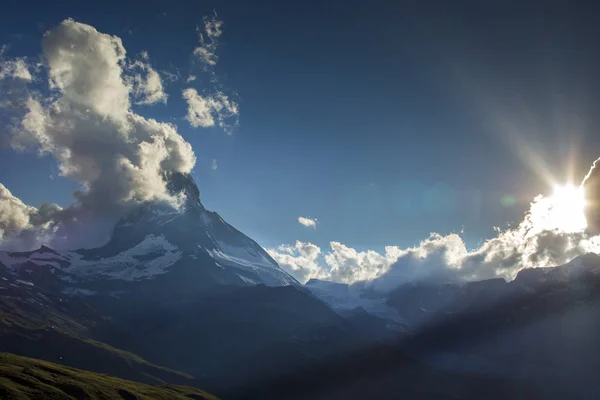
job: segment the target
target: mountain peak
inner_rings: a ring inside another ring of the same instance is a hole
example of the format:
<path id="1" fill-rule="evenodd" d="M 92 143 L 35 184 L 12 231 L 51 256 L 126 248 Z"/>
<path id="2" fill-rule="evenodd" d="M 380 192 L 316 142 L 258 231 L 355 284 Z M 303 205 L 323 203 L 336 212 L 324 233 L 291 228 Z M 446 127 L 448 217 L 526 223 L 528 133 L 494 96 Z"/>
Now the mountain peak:
<path id="1" fill-rule="evenodd" d="M 184 192 L 188 198 L 188 199 L 196 202 L 200 202 L 200 196 L 199 189 L 194 180 L 192 176 L 188 173 L 174 172 L 176 173 L 170 173 L 167 177 L 166 175 L 167 188 L 170 193 L 174 195 L 179 193 Z"/>
<path id="2" fill-rule="evenodd" d="M 42 246 L 35 252 L 42 253 L 53 253 L 51 254 L 59 255 L 59 253 L 52 249 L 44 245 L 40 245 Z"/>
<path id="3" fill-rule="evenodd" d="M 119 265 L 115 269 L 121 271 L 123 265 L 132 267 L 126 271 L 133 271 L 127 276 L 140 276 L 140 271 L 147 277 L 153 277 L 171 270 L 185 275 L 186 282 L 195 285 L 191 276 L 196 276 L 196 282 L 246 286 L 260 284 L 275 286 L 297 285 L 297 281 L 283 270 L 279 266 L 260 245 L 227 223 L 216 213 L 205 209 L 200 200 L 198 187 L 189 173 L 169 173 L 164 175 L 168 191 L 174 196 L 185 196 L 184 206 L 177 210 L 167 203 L 152 201 L 140 204 L 119 220 L 113 231 L 112 239 L 103 248 L 87 250 L 83 255 L 87 260 L 102 261 L 103 265 Z"/>

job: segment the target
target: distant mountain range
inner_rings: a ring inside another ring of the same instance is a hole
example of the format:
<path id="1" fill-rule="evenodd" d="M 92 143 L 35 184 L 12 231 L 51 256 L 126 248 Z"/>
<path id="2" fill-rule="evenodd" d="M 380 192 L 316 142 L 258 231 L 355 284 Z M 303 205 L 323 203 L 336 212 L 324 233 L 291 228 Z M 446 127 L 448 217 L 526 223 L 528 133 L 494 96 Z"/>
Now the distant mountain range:
<path id="1" fill-rule="evenodd" d="M 564 265 L 556 267 L 522 269 L 511 283 L 501 278 L 475 282 L 436 284 L 423 282 L 406 284 L 388 293 L 370 291 L 366 285 L 348 285 L 314 281 L 308 282 L 307 286 L 318 297 L 342 314 L 352 307 L 370 306 L 374 315 L 384 316 L 392 308 L 403 318 L 394 343 L 410 355 L 429 365 L 464 373 L 475 373 L 526 381 L 537 387 L 546 387 L 567 393 L 569 398 L 594 398 L 600 395 L 600 356 L 600 342 L 597 335 L 600 331 L 600 255 L 590 253 L 578 257 Z"/>
<path id="2" fill-rule="evenodd" d="M 600 364 L 593 355 L 600 354 L 598 302 L 600 291 L 600 256 L 587 254 L 562 267 L 521 271 L 514 281 L 494 280 L 461 284 L 408 284 L 388 293 L 373 292 L 365 286 L 354 286 L 314 280 L 303 286 L 284 271 L 258 244 L 203 207 L 197 187 L 189 175 L 175 174 L 168 178 L 170 192 L 187 196 L 180 211 L 158 202 L 142 203 L 117 223 L 110 241 L 100 248 L 58 252 L 45 246 L 31 252 L 0 252 L 0 350 L 151 384 L 166 383 L 199 387 L 227 398 L 395 398 L 399 395 L 437 398 L 474 396 L 490 398 L 584 396 L 596 394 Z"/>

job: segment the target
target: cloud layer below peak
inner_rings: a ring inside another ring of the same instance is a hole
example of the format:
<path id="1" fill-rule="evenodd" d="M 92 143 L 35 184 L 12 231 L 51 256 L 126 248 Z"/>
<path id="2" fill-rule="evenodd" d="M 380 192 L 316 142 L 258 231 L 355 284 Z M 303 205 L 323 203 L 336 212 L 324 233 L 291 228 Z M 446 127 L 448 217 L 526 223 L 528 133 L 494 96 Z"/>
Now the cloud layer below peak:
<path id="1" fill-rule="evenodd" d="M 384 253 L 372 250 L 358 251 L 341 243 L 332 241 L 328 252 L 309 242 L 297 242 L 294 246 L 284 245 L 268 250 L 270 255 L 287 271 L 300 281 L 305 282 L 313 278 L 353 284 L 360 283 L 379 291 L 391 290 L 405 283 L 421 281 L 450 282 L 472 281 L 499 277 L 510 280 L 523 268 L 546 267 L 564 264 L 577 256 L 590 252 L 600 252 L 600 236 L 582 226 L 579 230 L 565 229 L 553 222 L 565 220 L 554 214 L 565 211 L 555 204 L 556 199 L 539 195 L 534 199 L 522 222 L 518 226 L 504 230 L 497 229 L 497 235 L 473 250 L 468 249 L 459 234 L 442 235 L 434 233 L 414 247 L 402 248 L 395 246 L 386 246 Z M 577 214 L 585 210 L 573 211 L 573 218 L 584 217 Z M 592 185 L 589 176 L 583 184 Z M 588 209 L 588 217 L 597 215 Z M 596 197 L 589 201 L 600 199 Z"/>

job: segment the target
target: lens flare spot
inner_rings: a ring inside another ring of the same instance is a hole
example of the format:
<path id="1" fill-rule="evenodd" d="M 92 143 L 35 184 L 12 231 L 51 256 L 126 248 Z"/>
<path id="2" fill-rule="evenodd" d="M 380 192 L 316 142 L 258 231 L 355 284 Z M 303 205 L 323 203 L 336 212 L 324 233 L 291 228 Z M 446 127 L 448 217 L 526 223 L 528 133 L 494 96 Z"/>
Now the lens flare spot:
<path id="1" fill-rule="evenodd" d="M 503 195 L 501 199 L 501 204 L 505 207 L 511 207 L 515 205 L 516 203 L 516 198 L 510 195 Z"/>

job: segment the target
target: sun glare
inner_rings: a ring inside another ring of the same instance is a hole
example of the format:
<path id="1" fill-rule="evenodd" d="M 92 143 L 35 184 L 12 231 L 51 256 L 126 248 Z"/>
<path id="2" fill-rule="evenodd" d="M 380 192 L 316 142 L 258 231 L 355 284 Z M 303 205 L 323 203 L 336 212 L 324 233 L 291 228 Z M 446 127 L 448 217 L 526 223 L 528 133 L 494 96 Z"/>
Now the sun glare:
<path id="1" fill-rule="evenodd" d="M 581 186 L 577 187 L 572 185 L 554 185 L 552 196 L 548 198 L 549 202 L 547 225 L 551 229 L 557 229 L 564 232 L 570 233 L 583 231 L 587 226 L 584 211 L 585 202 L 583 189 Z"/>

